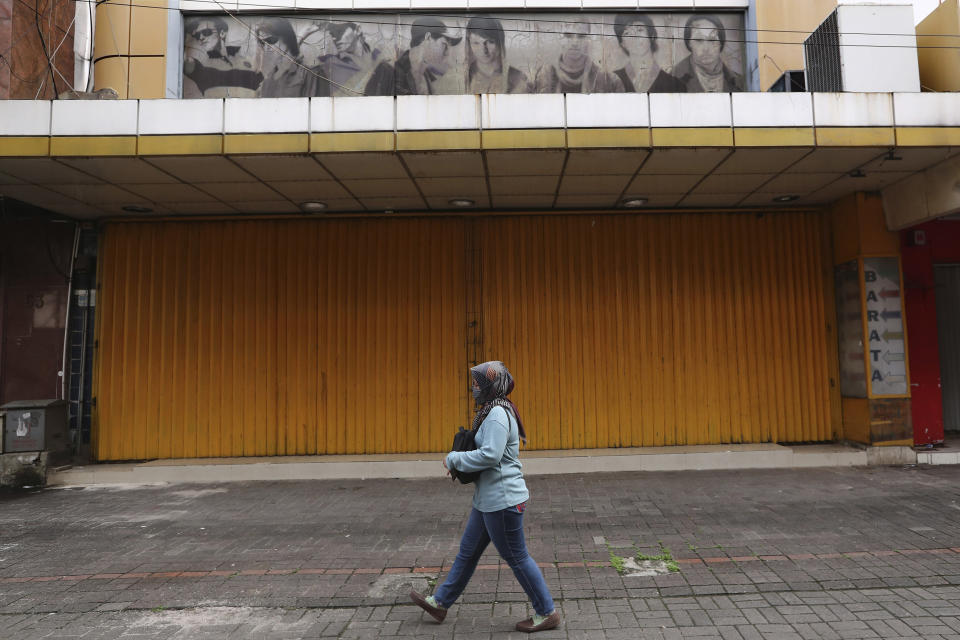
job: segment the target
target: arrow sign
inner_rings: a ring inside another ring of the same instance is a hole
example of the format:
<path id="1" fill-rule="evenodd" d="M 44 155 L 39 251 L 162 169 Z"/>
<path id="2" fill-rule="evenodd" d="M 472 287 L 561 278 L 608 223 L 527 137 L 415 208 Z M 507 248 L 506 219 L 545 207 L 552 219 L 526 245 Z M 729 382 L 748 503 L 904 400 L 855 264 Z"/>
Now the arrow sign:
<path id="1" fill-rule="evenodd" d="M 881 335 L 885 341 L 896 340 L 903 340 L 904 336 L 903 332 L 896 332 L 886 331 Z"/>
<path id="2" fill-rule="evenodd" d="M 891 311 L 883 310 L 880 314 L 883 320 L 894 319 L 901 319 L 901 311 Z"/>
<path id="3" fill-rule="evenodd" d="M 891 290 L 885 289 L 880 292 L 879 296 L 884 299 L 893 298 L 899 298 L 900 294 L 899 290 Z"/>
<path id="4" fill-rule="evenodd" d="M 904 361 L 904 353 L 900 353 L 886 352 L 882 357 L 884 361 L 888 363 L 895 362 L 900 362 Z"/>

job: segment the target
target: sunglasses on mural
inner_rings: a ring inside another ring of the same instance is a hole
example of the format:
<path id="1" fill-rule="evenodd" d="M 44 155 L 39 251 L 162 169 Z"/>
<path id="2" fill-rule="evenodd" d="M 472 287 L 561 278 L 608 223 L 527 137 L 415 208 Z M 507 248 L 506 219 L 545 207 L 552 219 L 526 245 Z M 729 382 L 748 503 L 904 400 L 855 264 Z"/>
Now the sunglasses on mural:
<path id="1" fill-rule="evenodd" d="M 279 37 L 275 35 L 260 35 L 259 38 L 260 41 L 269 45 L 275 45 L 279 41 Z"/>
<path id="2" fill-rule="evenodd" d="M 215 33 L 215 30 L 211 28 L 207 28 L 205 29 L 199 30 L 191 34 L 194 39 L 199 39 L 208 37 Z"/>

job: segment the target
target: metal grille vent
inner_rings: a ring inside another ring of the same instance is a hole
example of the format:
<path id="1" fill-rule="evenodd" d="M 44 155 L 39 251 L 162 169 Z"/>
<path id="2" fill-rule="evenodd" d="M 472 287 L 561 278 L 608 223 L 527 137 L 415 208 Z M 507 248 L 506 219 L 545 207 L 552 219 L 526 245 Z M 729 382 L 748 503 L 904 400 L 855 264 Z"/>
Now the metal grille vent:
<path id="1" fill-rule="evenodd" d="M 804 42 L 806 68 L 807 90 L 813 92 L 843 92 L 843 86 L 837 13 L 835 10 Z"/>

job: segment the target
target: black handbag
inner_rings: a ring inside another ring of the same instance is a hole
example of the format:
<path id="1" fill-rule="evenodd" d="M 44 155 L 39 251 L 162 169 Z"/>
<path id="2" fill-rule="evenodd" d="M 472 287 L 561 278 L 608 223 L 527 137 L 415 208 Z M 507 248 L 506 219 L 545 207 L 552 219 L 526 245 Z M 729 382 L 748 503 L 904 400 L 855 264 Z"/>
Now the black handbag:
<path id="1" fill-rule="evenodd" d="M 471 451 L 477 449 L 475 439 L 477 430 L 467 430 L 460 426 L 457 432 L 454 436 L 453 445 L 451 450 L 456 452 Z M 468 484 L 473 483 L 483 471 L 471 472 L 465 472 L 450 468 L 450 473 L 452 480 L 458 480 L 463 484 Z M 509 411 L 507 411 L 508 425 L 510 424 L 511 417 Z"/>
<path id="2" fill-rule="evenodd" d="M 471 451 L 477 448 L 475 442 L 476 430 L 465 430 L 461 425 L 454 437 L 453 444 L 451 450 L 456 452 Z M 451 468 L 450 473 L 453 480 L 458 480 L 463 484 L 469 484 L 474 482 L 481 472 L 464 472 Z"/>

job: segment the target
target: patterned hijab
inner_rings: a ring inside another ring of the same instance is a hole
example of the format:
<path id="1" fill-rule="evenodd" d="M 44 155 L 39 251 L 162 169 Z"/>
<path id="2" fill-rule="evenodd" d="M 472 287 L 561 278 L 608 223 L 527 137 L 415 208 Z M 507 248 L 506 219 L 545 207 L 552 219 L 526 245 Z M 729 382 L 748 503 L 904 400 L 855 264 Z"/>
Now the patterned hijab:
<path id="1" fill-rule="evenodd" d="M 494 407 L 499 406 L 512 412 L 517 421 L 520 439 L 526 444 L 526 437 L 525 430 L 517 409 L 513 402 L 506 397 L 514 388 L 513 378 L 503 363 L 499 361 L 489 361 L 470 368 L 471 378 L 478 388 L 472 391 L 478 408 L 472 426 L 475 431 Z"/>

